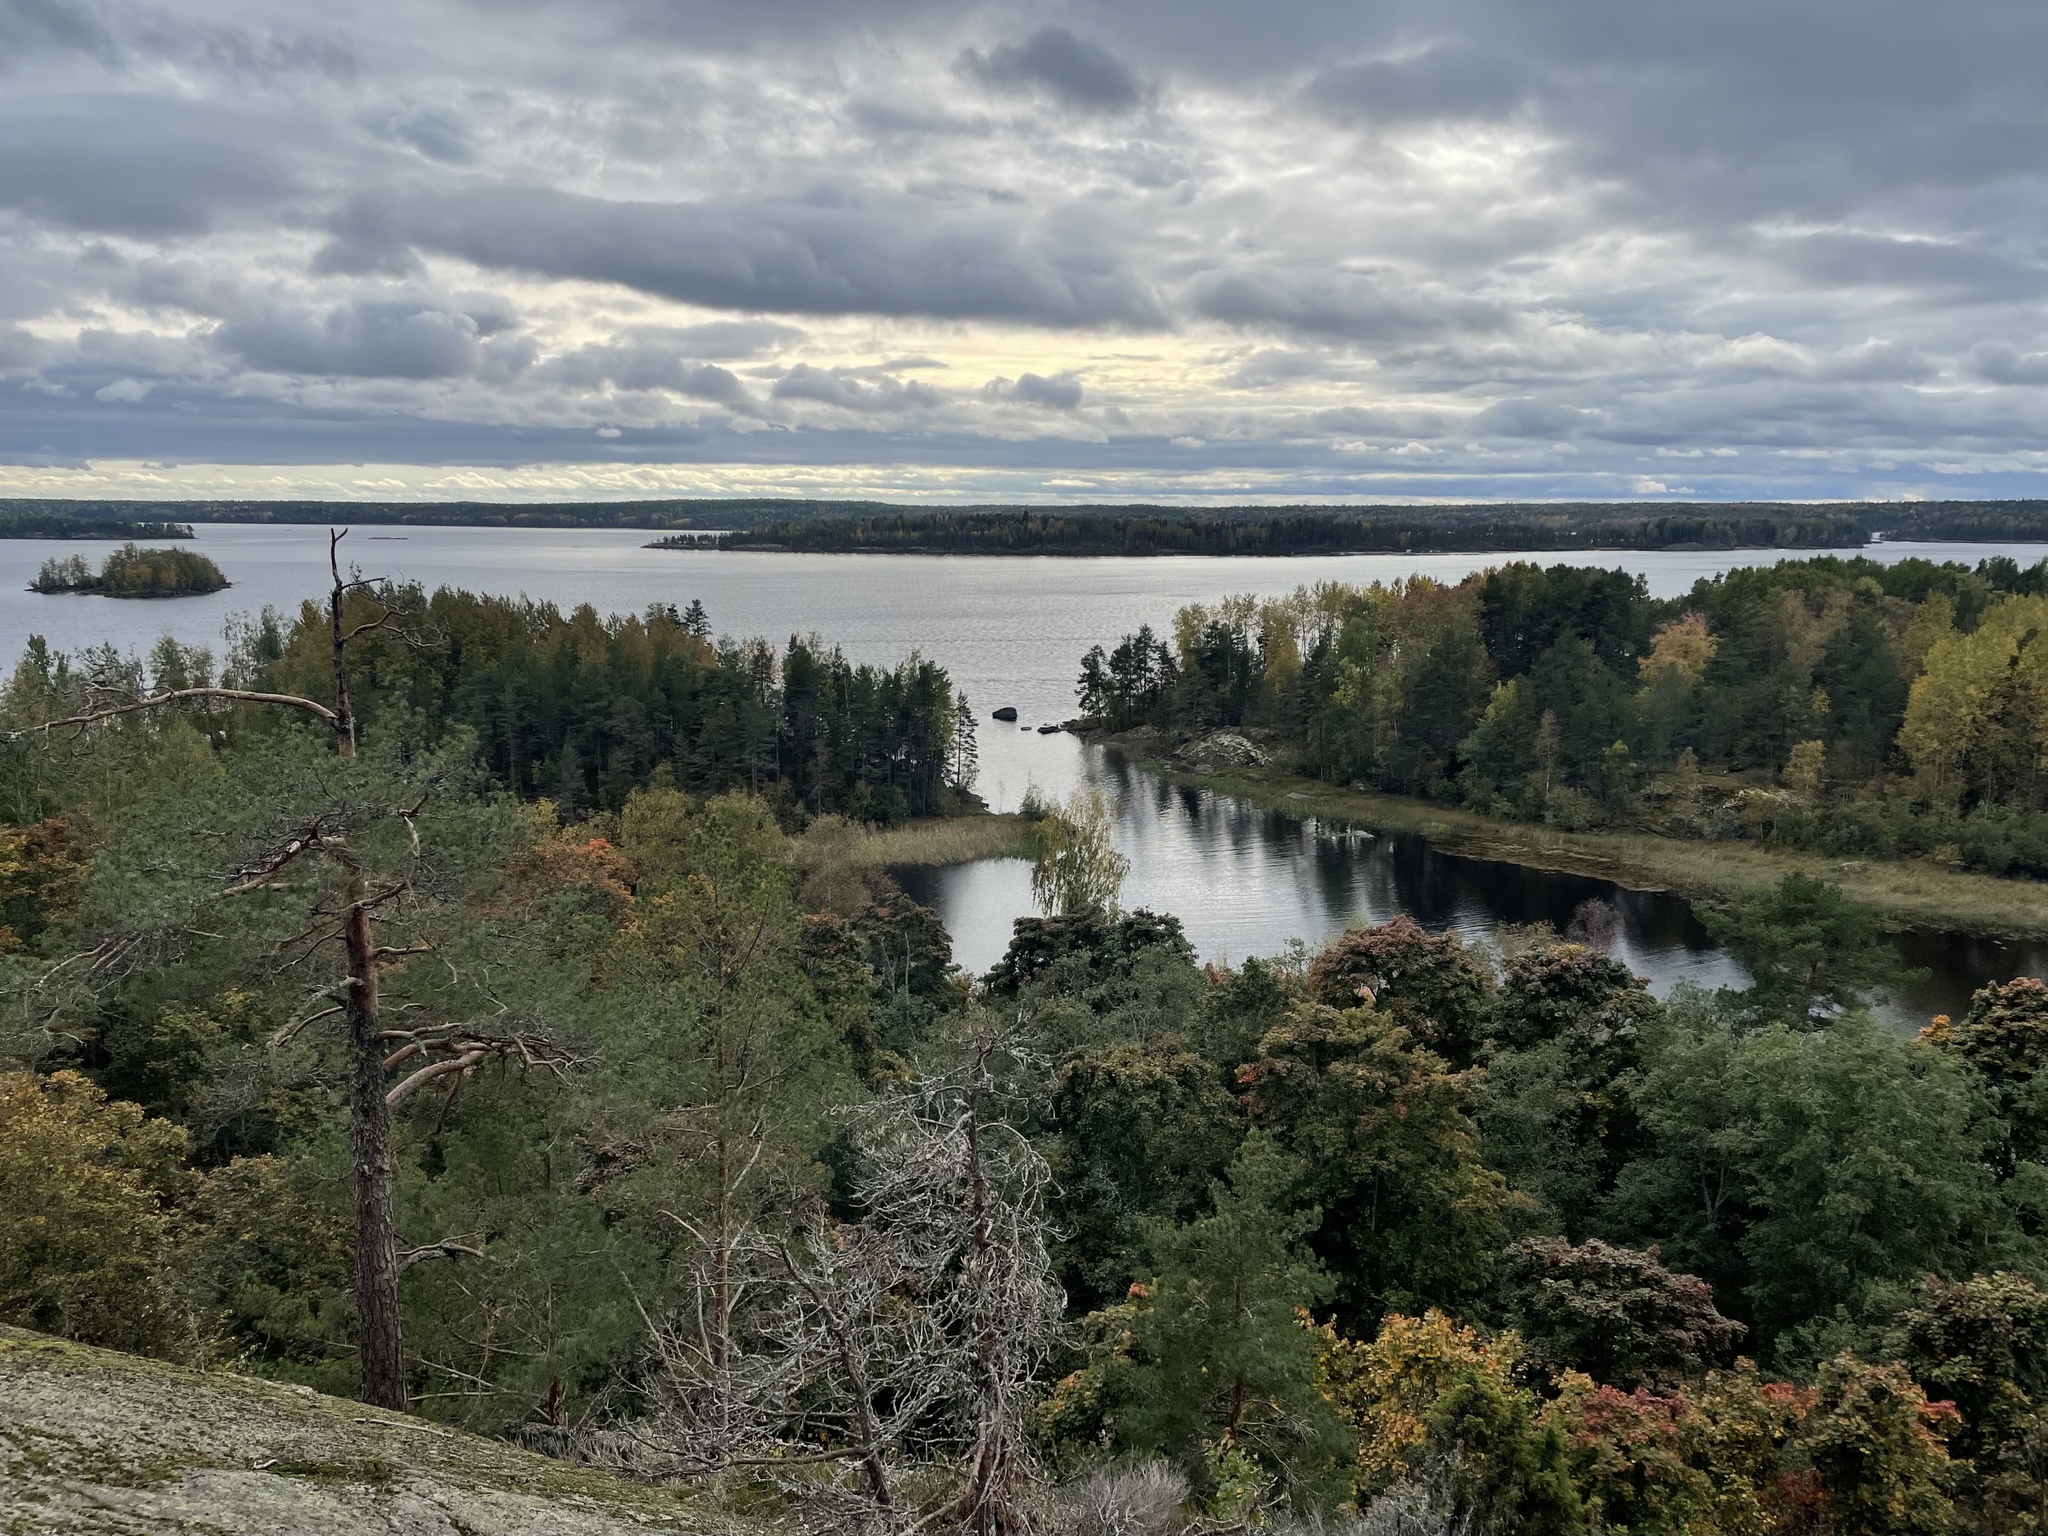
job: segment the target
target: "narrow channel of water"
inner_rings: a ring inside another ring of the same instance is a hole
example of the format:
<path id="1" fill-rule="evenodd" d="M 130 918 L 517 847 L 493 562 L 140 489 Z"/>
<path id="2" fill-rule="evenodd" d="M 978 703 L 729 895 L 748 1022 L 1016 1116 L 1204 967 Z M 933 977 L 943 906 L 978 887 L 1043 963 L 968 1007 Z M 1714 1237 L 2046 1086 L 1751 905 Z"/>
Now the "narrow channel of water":
<path id="1" fill-rule="evenodd" d="M 1545 923 L 1562 932 L 1589 898 L 1609 902 L 1621 920 L 1608 949 L 1664 996 L 1681 981 L 1707 988 L 1747 985 L 1747 974 L 1712 939 L 1685 899 L 1665 893 L 1628 890 L 1609 881 L 1441 852 L 1415 832 L 1376 833 L 1314 818 L 1296 818 L 1204 789 L 1176 785 L 1133 767 L 1113 750 L 1076 745 L 1077 777 L 1110 797 L 1117 808 L 1116 845 L 1131 861 L 1124 904 L 1177 915 L 1201 959 L 1223 961 L 1280 953 L 1295 939 L 1313 947 L 1353 923 L 1377 923 L 1404 912 L 1434 931 L 1451 931 L 1481 950 L 1499 945 L 1507 926 Z M 987 970 L 1003 953 L 1015 918 L 1032 913 L 1027 863 L 1013 859 L 898 873 L 907 893 L 938 911 L 953 936 L 957 960 L 973 973 Z M 1896 942 L 1907 965 L 1926 972 L 1884 1008 L 1894 1027 L 1910 1033 L 1939 1011 L 1959 1015 L 1977 986 L 2048 968 L 2048 948 L 1954 934 L 1905 934 Z"/>

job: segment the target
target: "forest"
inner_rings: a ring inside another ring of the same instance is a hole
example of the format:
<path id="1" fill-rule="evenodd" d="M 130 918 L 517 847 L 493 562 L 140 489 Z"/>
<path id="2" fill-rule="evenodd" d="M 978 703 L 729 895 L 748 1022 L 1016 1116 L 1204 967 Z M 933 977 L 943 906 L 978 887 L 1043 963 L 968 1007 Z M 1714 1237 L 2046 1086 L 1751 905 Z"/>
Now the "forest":
<path id="1" fill-rule="evenodd" d="M 715 641 L 701 607 L 622 618 L 357 582 L 338 568 L 326 602 L 240 626 L 219 658 L 167 643 L 145 660 L 29 648 L 0 702 L 0 1322 L 313 1386 L 647 1479 L 690 1485 L 733 1531 L 1181 1533 L 2006 1533 L 2048 1523 L 2048 986 L 2019 978 L 1902 1041 L 1870 1013 L 1892 976 L 1871 915 L 1812 879 L 1710 917 L 1756 984 L 1658 999 L 1606 951 L 1614 913 L 1589 902 L 1564 934 L 1530 928 L 1482 951 L 1400 919 L 1234 966 L 1200 963 L 1171 914 L 1126 910 L 1099 800 L 1038 807 L 1033 916 L 987 976 L 964 975 L 935 916 L 835 854 L 856 822 L 969 806 L 973 765 L 958 695 L 929 663 L 865 669 L 826 644 Z M 1727 614 L 1827 616 L 1927 638 L 1921 661 L 2008 622 L 2026 577 L 1931 568 L 1917 593 L 1834 561 L 1835 587 L 1729 577 L 1726 606 L 1663 608 L 1598 572 L 1568 605 L 1548 572 L 1512 567 L 1490 632 L 1479 586 L 1345 595 L 1326 651 L 1268 639 L 1202 709 L 1268 719 L 1268 684 L 1335 661 L 1398 701 L 1468 695 L 1412 678 L 1452 654 L 1479 703 L 1577 649 L 1639 688 L 1641 655 L 1713 660 L 1742 644 Z M 1426 766 L 1395 716 L 1387 762 Z"/>
<path id="2" fill-rule="evenodd" d="M 1812 549 L 1863 545 L 1866 533 L 1853 516 L 1834 508 L 1716 508 L 1712 513 L 1667 507 L 1630 516 L 1635 508 L 1461 508 L 1457 517 L 1441 509 L 1234 509 L 1214 515 L 1183 509 L 987 509 L 906 512 L 761 523 L 720 537 L 720 547 L 830 553 L 865 552 L 1093 556 L 1209 555 L 1272 556 L 1381 552 L 1787 547 Z M 663 545 L 697 547 L 688 535 L 678 535 Z"/>
<path id="3" fill-rule="evenodd" d="M 0 539 L 115 539 L 140 540 L 191 539 L 194 535 L 190 524 L 149 518 L 136 519 L 125 515 L 101 516 L 81 515 L 62 502 L 31 503 L 30 510 L 21 510 L 21 503 L 0 502 Z"/>
<path id="4" fill-rule="evenodd" d="M 1078 689 L 1083 714 L 1107 729 L 1153 728 L 1175 740 L 1221 729 L 1251 733 L 1301 772 L 1563 828 L 1630 826 L 1677 838 L 1740 839 L 1855 858 L 1925 857 L 2002 876 L 2047 877 L 2048 678 L 2036 640 L 2048 618 L 2048 561 L 2025 569 L 2003 556 L 1976 565 L 1824 557 L 1729 571 L 1674 599 L 1650 599 L 1641 578 L 1617 570 L 1511 563 L 1450 586 L 1421 577 L 1363 588 L 1327 584 L 1268 601 L 1246 597 L 1182 608 L 1166 637 L 1145 628 L 1083 658 Z"/>

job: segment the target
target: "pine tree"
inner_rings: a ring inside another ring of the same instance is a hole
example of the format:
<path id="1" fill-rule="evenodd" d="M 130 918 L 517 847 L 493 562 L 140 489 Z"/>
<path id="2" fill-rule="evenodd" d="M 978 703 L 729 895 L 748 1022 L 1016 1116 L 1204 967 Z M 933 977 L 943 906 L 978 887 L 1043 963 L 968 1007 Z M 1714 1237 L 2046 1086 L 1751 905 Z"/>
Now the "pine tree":
<path id="1" fill-rule="evenodd" d="M 1205 1443 L 1248 1453 L 1295 1492 L 1312 1488 L 1335 1471 L 1344 1438 L 1332 1407 L 1316 1388 L 1319 1335 L 1306 1326 L 1306 1308 L 1328 1297 L 1332 1285 L 1303 1242 L 1321 1220 L 1319 1210 L 1299 1207 L 1290 1196 L 1302 1170 L 1265 1133 L 1252 1132 L 1212 1193 L 1214 1213 L 1181 1226 L 1158 1223 L 1149 1230 L 1156 1266 L 1134 1329 L 1144 1359 L 1135 1371 L 1121 1423 L 1122 1438 L 1136 1447 L 1170 1449 Z"/>
<path id="2" fill-rule="evenodd" d="M 962 794 L 971 791 L 978 778 L 978 749 L 975 719 L 965 694 L 961 692 L 957 697 L 954 713 L 951 769 L 949 777 L 949 787 Z"/>

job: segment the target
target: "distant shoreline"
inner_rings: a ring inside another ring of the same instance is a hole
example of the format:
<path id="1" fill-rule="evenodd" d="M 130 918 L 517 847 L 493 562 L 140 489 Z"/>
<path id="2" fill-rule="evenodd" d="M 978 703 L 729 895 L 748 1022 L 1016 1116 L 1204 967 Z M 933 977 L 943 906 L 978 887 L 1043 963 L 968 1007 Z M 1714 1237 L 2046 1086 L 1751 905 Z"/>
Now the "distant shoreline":
<path id="1" fill-rule="evenodd" d="M 983 555 L 1041 557 L 1260 556 L 1267 557 L 1402 554 L 1785 550 L 1790 551 L 1861 550 L 1875 541 L 2048 541 L 2048 503 L 1798 506 L 1784 504 L 1491 506 L 1390 509 L 1284 509 L 1269 513 L 1014 509 L 893 511 L 875 515 L 816 517 L 737 528 L 728 532 L 678 531 L 651 543 L 650 548 L 681 550 L 709 548 L 773 553 Z"/>
<path id="2" fill-rule="evenodd" d="M 1135 503 L 1052 506 L 1000 504 L 937 508 L 867 501 L 724 498 L 558 503 L 15 499 L 0 499 L 0 538 L 184 538 L 194 522 L 275 526 L 452 527 L 642 531 L 660 535 L 648 547 L 750 549 L 766 552 L 969 554 L 1080 557 L 1611 552 L 1862 549 L 1874 542 L 2048 543 L 2048 500 L 1823 503 L 1655 501 L 1177 506 Z"/>

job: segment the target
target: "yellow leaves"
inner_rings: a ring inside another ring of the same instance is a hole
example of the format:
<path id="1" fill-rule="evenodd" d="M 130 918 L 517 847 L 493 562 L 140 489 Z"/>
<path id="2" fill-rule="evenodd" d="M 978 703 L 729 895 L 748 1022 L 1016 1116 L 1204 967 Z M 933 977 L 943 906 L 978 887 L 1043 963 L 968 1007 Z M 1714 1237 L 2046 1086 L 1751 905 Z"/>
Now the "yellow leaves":
<path id="1" fill-rule="evenodd" d="M 42 1080 L 29 1073 L 0 1074 L 0 1319 L 128 1349 L 160 1348 L 176 1330 L 174 1307 L 162 1271 L 165 1225 L 163 1197 L 182 1192 L 191 1183 L 183 1161 L 188 1139 L 181 1127 L 147 1117 L 137 1104 L 108 1101 L 95 1083 L 68 1070 Z"/>
<path id="2" fill-rule="evenodd" d="M 1664 625 L 1653 635 L 1650 653 L 1637 661 L 1641 681 L 1647 685 L 1666 678 L 1689 685 L 1699 682 L 1717 649 L 1718 640 L 1710 631 L 1704 617 L 1697 613 L 1687 613 Z"/>
<path id="3" fill-rule="evenodd" d="M 1926 652 L 1925 671 L 1913 682 L 1899 742 L 1917 770 L 1930 775 L 1939 787 L 1950 787 L 1959 766 L 1986 746 L 1995 733 L 2009 731 L 2030 742 L 2038 756 L 2048 748 L 2048 670 L 2048 599 L 2012 596 L 1992 606 L 1972 633 L 1940 633 Z"/>
<path id="4" fill-rule="evenodd" d="M 1945 593 L 1936 592 L 1928 597 L 1915 611 L 1905 630 L 1902 642 L 1902 658 L 1907 676 L 1915 676 L 1923 669 L 1927 656 L 1936 643 L 1954 633 L 1954 613 L 1952 601 Z"/>
<path id="5" fill-rule="evenodd" d="M 1816 739 L 1796 743 L 1792 749 L 1782 776 L 1785 786 L 1794 793 L 1810 800 L 1817 795 L 1824 779 L 1826 746 L 1823 741 Z"/>
<path id="6" fill-rule="evenodd" d="M 1359 1460 L 1355 1483 L 1360 1495 L 1370 1495 L 1412 1475 L 1409 1458 L 1423 1442 L 1425 1420 L 1433 1404 L 1460 1376 L 1476 1370 L 1508 1389 L 1520 1349 L 1519 1335 L 1509 1332 L 1490 1337 L 1432 1308 L 1419 1318 L 1391 1312 L 1383 1320 L 1376 1338 L 1368 1342 L 1345 1339 L 1327 1327 L 1321 1330 L 1325 1341 L 1318 1363 L 1318 1388 L 1359 1435 Z"/>

